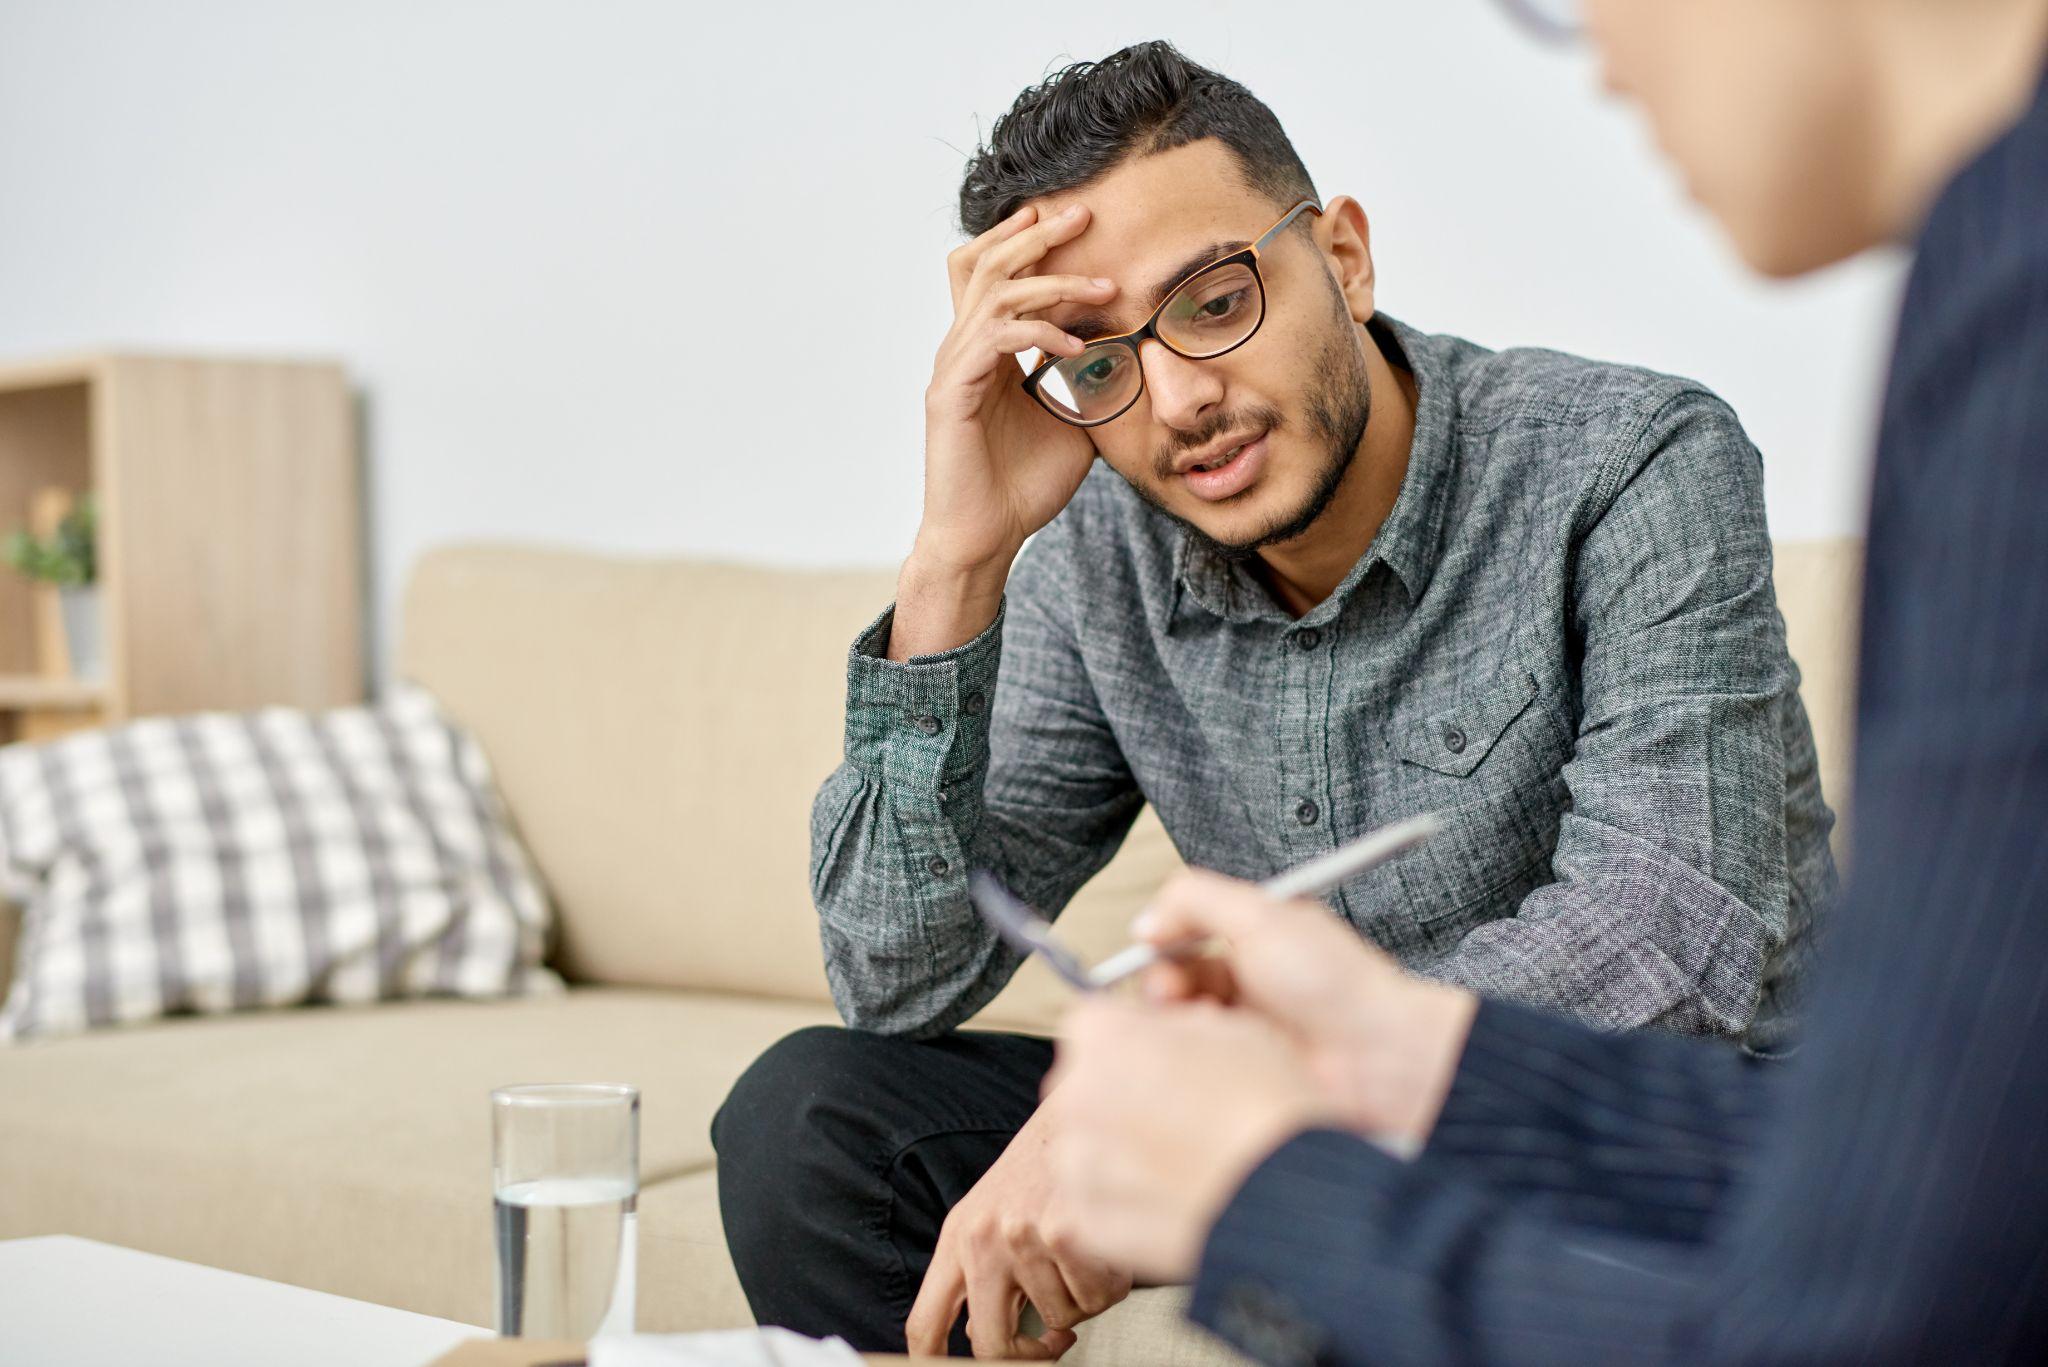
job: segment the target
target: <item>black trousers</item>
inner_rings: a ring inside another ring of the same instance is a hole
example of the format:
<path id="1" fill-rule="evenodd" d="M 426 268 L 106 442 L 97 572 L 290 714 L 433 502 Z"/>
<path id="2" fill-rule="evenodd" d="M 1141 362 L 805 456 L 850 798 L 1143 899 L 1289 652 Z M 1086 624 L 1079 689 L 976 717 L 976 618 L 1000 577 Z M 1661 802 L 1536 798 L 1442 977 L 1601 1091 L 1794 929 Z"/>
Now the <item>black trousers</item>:
<path id="1" fill-rule="evenodd" d="M 723 1225 L 743 1288 L 757 1321 L 816 1336 L 840 1335 L 862 1352 L 904 1352 L 904 1326 L 949 1210 L 980 1179 L 1035 1110 L 1054 1051 L 1050 1040 L 966 1031 L 921 1043 L 821 1026 L 796 1033 L 770 1048 L 741 1078 L 712 1123 Z M 969 1353 L 962 1324 L 953 1326 L 952 1353 Z"/>

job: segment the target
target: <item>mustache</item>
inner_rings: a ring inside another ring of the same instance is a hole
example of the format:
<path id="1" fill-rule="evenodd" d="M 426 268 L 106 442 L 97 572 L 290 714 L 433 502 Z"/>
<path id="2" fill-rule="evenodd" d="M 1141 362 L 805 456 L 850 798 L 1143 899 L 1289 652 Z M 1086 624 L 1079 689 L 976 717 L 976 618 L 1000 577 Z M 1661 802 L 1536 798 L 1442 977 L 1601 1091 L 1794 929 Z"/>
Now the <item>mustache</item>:
<path id="1" fill-rule="evenodd" d="M 1268 405 L 1256 405 L 1239 411 L 1217 415 L 1197 428 L 1170 434 L 1155 455 L 1155 476 L 1163 482 L 1172 479 L 1176 459 L 1183 453 L 1201 448 L 1228 431 L 1274 431 L 1282 427 L 1282 416 L 1278 410 Z"/>

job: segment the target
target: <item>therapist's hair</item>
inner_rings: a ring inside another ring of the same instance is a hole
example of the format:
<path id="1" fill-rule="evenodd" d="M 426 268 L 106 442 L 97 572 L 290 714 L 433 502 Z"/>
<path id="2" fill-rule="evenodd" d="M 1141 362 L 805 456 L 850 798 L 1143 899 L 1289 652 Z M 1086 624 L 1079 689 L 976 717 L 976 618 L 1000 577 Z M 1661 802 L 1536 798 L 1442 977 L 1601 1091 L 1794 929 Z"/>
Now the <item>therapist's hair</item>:
<path id="1" fill-rule="evenodd" d="M 1024 91 L 996 122 L 966 168 L 959 195 L 960 223 L 968 236 L 979 236 L 1034 198 L 1084 186 L 1132 155 L 1159 153 L 1206 138 L 1217 138 L 1234 156 L 1246 186 L 1283 207 L 1317 194 L 1307 171 L 1273 112 L 1240 83 L 1187 59 L 1168 42 L 1157 40 L 1126 47 L 1097 61 L 1072 63 Z"/>

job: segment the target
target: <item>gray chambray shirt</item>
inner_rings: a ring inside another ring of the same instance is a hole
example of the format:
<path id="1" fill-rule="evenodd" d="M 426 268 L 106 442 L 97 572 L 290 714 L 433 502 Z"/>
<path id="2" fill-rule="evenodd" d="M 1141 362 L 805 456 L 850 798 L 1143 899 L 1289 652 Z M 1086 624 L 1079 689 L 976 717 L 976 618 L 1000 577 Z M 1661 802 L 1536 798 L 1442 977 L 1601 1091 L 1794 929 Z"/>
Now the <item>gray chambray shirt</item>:
<path id="1" fill-rule="evenodd" d="M 856 641 L 849 662 L 845 758 L 813 806 L 813 885 L 834 999 L 852 1027 L 923 1036 L 953 1028 L 996 995 L 1020 962 L 970 908 L 964 878 L 981 866 L 1050 914 L 1110 859 L 1147 800 L 1189 864 L 1262 880 L 1378 825 L 1421 812 L 1443 813 L 1448 827 L 1423 849 L 1358 879 L 1326 900 L 1361 932 L 1422 974 L 1617 1028 L 1646 1026 L 1742 1038 L 1762 1052 L 1786 1045 L 1811 926 L 1837 885 L 1811 736 L 1773 591 L 1760 458 L 1727 405 L 1695 383 L 1541 350 L 1492 351 L 1381 319 L 1372 334 L 1419 387 L 1410 463 L 1394 507 L 1364 556 L 1329 598 L 1295 620 L 1241 567 L 1222 562 L 1100 464 L 1068 507 L 1018 557 L 999 620 L 974 641 L 942 655 L 888 662 L 889 611 Z"/>

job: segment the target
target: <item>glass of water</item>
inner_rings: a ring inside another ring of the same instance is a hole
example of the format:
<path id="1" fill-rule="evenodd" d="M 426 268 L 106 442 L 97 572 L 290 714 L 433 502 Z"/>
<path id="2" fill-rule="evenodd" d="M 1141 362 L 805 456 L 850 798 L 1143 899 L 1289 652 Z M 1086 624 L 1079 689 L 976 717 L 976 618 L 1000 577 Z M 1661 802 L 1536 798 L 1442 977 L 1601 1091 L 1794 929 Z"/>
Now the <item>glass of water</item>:
<path id="1" fill-rule="evenodd" d="M 494 1193 L 497 1259 L 498 1330 L 501 1335 L 585 1342 L 601 1334 L 632 1333 L 635 1328 L 639 1092 L 624 1085 L 524 1085 L 492 1091 Z"/>

